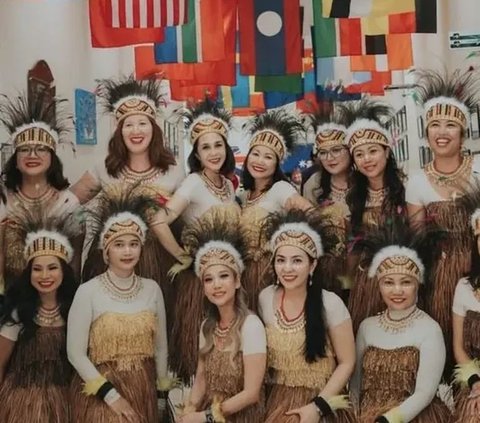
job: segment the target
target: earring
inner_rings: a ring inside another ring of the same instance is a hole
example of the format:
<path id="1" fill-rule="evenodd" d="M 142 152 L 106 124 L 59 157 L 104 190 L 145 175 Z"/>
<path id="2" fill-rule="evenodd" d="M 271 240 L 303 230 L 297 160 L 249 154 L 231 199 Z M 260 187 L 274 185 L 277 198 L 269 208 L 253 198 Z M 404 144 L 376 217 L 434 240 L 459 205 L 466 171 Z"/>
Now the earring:
<path id="1" fill-rule="evenodd" d="M 280 284 L 280 282 L 278 278 L 277 278 L 274 283 L 275 285 L 279 286 Z"/>
<path id="2" fill-rule="evenodd" d="M 309 276 L 308 281 L 308 285 L 311 286 L 313 285 L 313 273 L 310 273 Z"/>

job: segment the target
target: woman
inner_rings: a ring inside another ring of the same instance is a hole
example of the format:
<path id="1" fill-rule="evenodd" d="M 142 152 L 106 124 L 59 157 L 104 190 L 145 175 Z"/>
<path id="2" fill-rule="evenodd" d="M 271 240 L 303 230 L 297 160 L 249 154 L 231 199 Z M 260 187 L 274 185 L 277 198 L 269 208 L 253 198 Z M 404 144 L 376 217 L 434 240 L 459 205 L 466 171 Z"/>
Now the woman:
<path id="1" fill-rule="evenodd" d="M 19 225 L 18 231 L 24 236 L 25 242 L 24 256 L 26 264 L 19 278 L 6 293 L 4 310 L 0 318 L 0 403 L 0 421 L 12 423 L 37 422 L 68 423 L 70 419 L 69 385 L 72 371 L 66 356 L 66 333 L 65 329 L 68 312 L 77 286 L 73 271 L 69 264 L 73 256 L 73 251 L 66 228 L 71 230 L 71 226 L 62 225 L 52 219 L 46 221 L 36 220 L 28 212 L 16 217 Z"/>
<path id="2" fill-rule="evenodd" d="M 184 179 L 184 172 L 182 166 L 176 164 L 174 156 L 164 146 L 163 132 L 157 123 L 158 111 L 162 103 L 162 96 L 160 92 L 160 80 L 148 80 L 136 81 L 131 77 L 115 80 L 101 80 L 96 93 L 103 99 L 106 112 L 112 114 L 116 121 L 116 128 L 108 144 L 108 153 L 104 161 L 85 173 L 72 189 L 82 203 L 91 200 L 101 189 L 110 193 L 111 189 L 116 192 L 119 185 L 126 191 L 133 185 L 140 185 L 146 194 L 163 205 L 168 200 Z M 149 234 L 137 267 L 137 272 L 146 278 L 152 279 L 161 285 L 164 296 L 168 303 L 171 293 L 170 285 L 167 279 L 167 271 L 175 262 L 174 258 L 167 252 L 153 235 Z M 88 253 L 83 272 L 83 280 L 88 280 L 105 271 L 105 264 L 97 249 Z"/>
<path id="3" fill-rule="evenodd" d="M 6 217 L 0 227 L 0 248 L 1 254 L 0 267 L 5 283 L 0 285 L 0 294 L 19 277 L 26 264 L 23 253 L 25 245 L 19 227 L 13 216 L 25 208 L 41 207 L 44 212 L 52 216 L 68 215 L 78 208 L 78 199 L 68 190 L 69 182 L 64 176 L 62 163 L 56 153 L 57 144 L 64 143 L 69 130 L 68 126 L 70 119 L 60 107 L 62 102 L 40 93 L 29 99 L 23 94 L 11 99 L 5 97 L 0 105 L 0 122 L 9 133 L 14 152 L 6 164 L 4 170 L 7 193 Z M 78 275 L 80 271 L 80 263 L 82 238 L 75 241 L 75 245 L 79 244 L 73 266 Z"/>
<path id="4" fill-rule="evenodd" d="M 355 169 L 352 174 L 350 189 L 347 195 L 347 203 L 351 213 L 350 223 L 352 240 L 361 239 L 367 226 L 379 227 L 386 224 L 391 224 L 392 220 L 401 219 L 406 215 L 404 188 L 402 180 L 403 174 L 398 168 L 391 148 L 392 142 L 391 134 L 378 122 L 383 122 L 390 112 L 390 107 L 367 99 L 358 103 L 359 110 L 363 110 L 363 115 L 371 117 L 357 119 L 349 128 L 347 136 L 348 146 L 354 162 Z M 349 271 L 352 281 L 348 307 L 351 314 L 355 334 L 362 320 L 381 311 L 383 305 L 374 280 L 368 277 L 361 251 L 358 256 L 349 256 Z"/>
<path id="5" fill-rule="evenodd" d="M 203 288 L 208 304 L 207 317 L 202 324 L 199 339 L 199 360 L 189 402 L 178 422 L 185 423 L 211 421 L 211 417 L 220 422 L 217 413 L 229 422 L 240 423 L 264 423 L 264 407 L 263 384 L 266 365 L 266 347 L 265 330 L 259 318 L 247 309 L 240 280 L 244 266 L 239 250 L 239 234 L 237 228 L 231 225 L 229 221 L 217 219 L 198 226 L 187 235 L 196 239 L 198 248 L 195 258 L 195 271 Z"/>
<path id="6" fill-rule="evenodd" d="M 352 397 L 357 401 L 359 423 L 391 423 L 395 422 L 436 423 L 448 423 L 451 417 L 449 410 L 435 395 L 441 378 L 445 359 L 445 347 L 442 332 L 438 324 L 424 312 L 417 307 L 417 299 L 420 287 L 429 273 L 430 254 L 436 250 L 436 236 L 408 236 L 406 227 L 401 229 L 398 236 L 388 228 L 385 232 L 375 236 L 370 234 L 371 239 L 367 240 L 369 263 L 368 275 L 376 280 L 386 309 L 382 313 L 366 319 L 361 323 L 356 340 L 357 362 L 355 374 L 351 386 Z"/>
<path id="7" fill-rule="evenodd" d="M 172 275 L 177 275 L 174 281 L 174 297 L 171 303 L 174 307 L 174 316 L 170 342 L 170 368 L 187 384 L 195 372 L 197 361 L 198 335 L 204 312 L 203 307 L 203 294 L 200 283 L 190 266 L 193 260 L 188 237 L 182 235 L 183 247 L 179 245 L 173 236 L 169 225 L 180 216 L 186 226 L 193 225 L 198 221 L 207 220 L 217 213 L 230 217 L 232 226 L 236 224 L 239 212 L 232 183 L 224 175 L 230 174 L 234 169 L 235 163 L 234 155 L 228 143 L 228 134 L 230 126 L 230 115 L 210 100 L 206 100 L 186 111 L 185 116 L 192 150 L 188 158 L 190 174 L 166 205 L 166 211 L 162 210 L 152 219 L 152 229 L 165 247 L 179 262 L 172 270 Z"/>
<path id="8" fill-rule="evenodd" d="M 262 230 L 263 222 L 268 213 L 288 210 L 294 207 L 305 209 L 313 206 L 308 201 L 301 197 L 293 186 L 288 183 L 281 169 L 281 164 L 294 146 L 303 129 L 302 125 L 295 116 L 280 109 L 256 116 L 250 123 L 250 144 L 243 168 L 242 183 L 245 190 L 244 194 L 241 198 L 242 213 L 241 218 L 241 229 L 246 247 L 245 268 L 242 278 L 242 284 L 245 288 L 247 295 L 248 305 L 252 310 L 256 310 L 259 292 L 265 287 L 273 283 L 273 274 L 268 271 L 270 256 L 267 245 L 267 240 Z"/>
<path id="9" fill-rule="evenodd" d="M 305 184 L 304 196 L 314 204 L 318 204 L 318 211 L 332 222 L 333 235 L 338 238 L 336 247 L 331 255 L 324 255 L 320 260 L 325 289 L 333 291 L 338 295 L 345 297 L 346 289 L 345 282 L 347 231 L 347 226 L 350 214 L 346 201 L 349 179 L 352 169 L 352 162 L 346 141 L 347 125 L 353 123 L 347 121 L 338 109 L 322 110 L 311 116 L 315 135 L 314 154 L 319 163 L 320 169 L 317 173 L 313 174 Z"/>
<path id="10" fill-rule="evenodd" d="M 480 228 L 480 186 L 477 182 L 472 188 L 462 199 L 461 203 L 470 215 L 471 229 L 474 235 L 474 241 L 472 245 L 471 262 L 471 267 L 467 276 L 459 280 L 455 291 L 452 308 L 453 312 L 453 350 L 457 368 L 455 372 L 455 380 L 460 386 L 455 395 L 455 408 L 454 421 L 460 423 L 475 423 L 480 422 L 480 369 L 478 362 L 480 347 L 480 343 L 478 338 L 480 309 L 480 301 L 478 296 L 480 269 L 480 246 L 479 242 Z"/>
<path id="11" fill-rule="evenodd" d="M 340 410 L 349 404 L 341 395 L 353 371 L 355 359 L 355 348 L 351 321 L 346 307 L 336 294 L 322 289 L 321 278 L 312 279 L 312 274 L 323 251 L 322 240 L 312 224 L 316 221 L 302 211 L 291 211 L 284 215 L 269 216 L 267 231 L 273 256 L 273 265 L 277 283 L 264 289 L 259 295 L 260 314 L 266 326 L 269 375 L 267 381 L 269 388 L 265 423 L 316 423 L 320 421 L 333 422 L 355 422 L 353 415 L 346 410 Z"/>
<path id="12" fill-rule="evenodd" d="M 117 423 L 121 419 L 130 422 L 157 423 L 166 403 L 157 403 L 157 387 L 165 391 L 167 366 L 167 342 L 165 309 L 162 292 L 155 281 L 136 275 L 134 269 L 139 260 L 147 233 L 145 214 L 152 202 L 147 197 L 139 196 L 132 191 L 113 198 L 101 198 L 100 205 L 93 216 L 96 223 L 94 230 L 100 234 L 100 248 L 108 268 L 106 272 L 81 285 L 76 294 L 68 318 L 67 354 L 70 361 L 78 373 L 72 384 L 72 422 Z"/>
<path id="13" fill-rule="evenodd" d="M 421 170 L 411 174 L 407 185 L 406 194 L 409 219 L 413 225 L 421 225 L 427 220 L 432 220 L 449 233 L 448 239 L 443 243 L 443 253 L 432 270 L 436 274 L 432 290 L 426 301 L 425 309 L 440 325 L 445 335 L 447 349 L 446 376 L 449 377 L 453 366 L 451 310 L 456 283 L 470 268 L 472 236 L 468 223 L 468 216 L 459 199 L 469 183 L 473 181 L 480 168 L 479 160 L 470 156 L 463 156 L 462 149 L 469 125 L 469 111 L 477 102 L 477 82 L 478 78 L 474 72 L 462 72 L 458 70 L 451 75 L 444 74 L 429 70 L 418 70 L 417 95 L 423 105 L 425 115 L 424 119 L 428 144 L 435 158 Z"/>

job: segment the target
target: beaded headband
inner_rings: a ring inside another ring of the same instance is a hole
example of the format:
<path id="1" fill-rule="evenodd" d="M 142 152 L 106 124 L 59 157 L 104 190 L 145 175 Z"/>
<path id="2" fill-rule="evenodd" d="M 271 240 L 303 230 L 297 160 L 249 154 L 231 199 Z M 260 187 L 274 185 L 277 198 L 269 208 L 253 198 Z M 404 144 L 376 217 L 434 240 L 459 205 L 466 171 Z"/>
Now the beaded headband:
<path id="1" fill-rule="evenodd" d="M 198 139 L 198 138 L 204 134 L 209 133 L 219 133 L 226 141 L 228 140 L 229 124 L 218 117 L 208 113 L 203 113 L 195 119 L 192 123 L 190 127 L 190 142 L 193 146 Z"/>
<path id="2" fill-rule="evenodd" d="M 100 236 L 100 247 L 103 251 L 107 251 L 112 242 L 119 237 L 125 235 L 132 235 L 137 237 L 143 245 L 144 244 L 147 231 L 147 227 L 143 220 L 138 216 L 129 212 L 123 212 L 111 216 L 106 222 Z"/>
<path id="3" fill-rule="evenodd" d="M 375 144 L 384 146 L 390 148 L 391 142 L 390 143 L 391 137 L 387 130 L 386 130 L 376 121 L 368 119 L 359 119 L 350 126 L 347 133 L 346 140 L 351 154 L 354 149 L 362 145 L 369 144 Z"/>
<path id="4" fill-rule="evenodd" d="M 43 256 L 54 256 L 60 258 L 66 262 L 70 262 L 73 256 L 73 249 L 67 237 L 57 232 L 45 230 L 39 230 L 41 231 L 33 232 L 28 234 L 25 241 L 24 256 L 27 262 L 36 257 Z"/>
<path id="5" fill-rule="evenodd" d="M 427 128 L 433 120 L 443 119 L 455 122 L 465 129 L 468 128 L 469 122 L 469 112 L 467 107 L 459 101 L 450 97 L 441 96 L 433 98 L 426 102 L 424 106 L 426 126 Z"/>
<path id="6" fill-rule="evenodd" d="M 319 126 L 316 132 L 314 149 L 313 153 L 318 155 L 318 151 L 323 148 L 330 148 L 334 146 L 346 146 L 346 139 L 347 129 L 345 126 L 332 123 L 328 123 Z"/>
<path id="7" fill-rule="evenodd" d="M 287 150 L 285 143 L 282 136 L 277 132 L 271 129 L 266 129 L 258 131 L 254 134 L 250 142 L 249 150 L 256 146 L 264 146 L 272 150 L 278 157 L 280 162 L 282 162 L 286 156 Z"/>
<path id="8" fill-rule="evenodd" d="M 395 245 L 391 245 L 380 250 L 374 257 L 368 271 L 368 276 L 371 278 L 375 276 L 379 280 L 388 275 L 398 274 L 402 274 L 410 276 L 416 279 L 419 283 L 423 283 L 424 270 L 424 266 L 419 257 L 416 251 L 406 247 Z"/>
<path id="9" fill-rule="evenodd" d="M 244 269 L 244 264 L 238 251 L 230 243 L 222 241 L 209 241 L 198 250 L 195 259 L 194 267 L 196 275 L 201 278 L 206 269 L 214 265 L 223 265 L 228 267 L 234 271 L 239 276 L 241 275 Z"/>
<path id="10" fill-rule="evenodd" d="M 312 258 L 317 259 L 323 255 L 323 248 L 320 235 L 306 223 L 302 222 L 296 223 L 288 223 L 281 225 L 271 238 L 270 243 L 270 247 L 274 255 L 278 248 L 285 246 L 293 246 L 299 248 L 308 254 Z"/>
<path id="11" fill-rule="evenodd" d="M 22 125 L 16 129 L 14 133 L 12 133 L 11 138 L 13 142 L 14 149 L 27 145 L 40 145 L 45 146 L 54 151 L 56 150 L 56 146 L 59 140 L 59 134 L 44 122 L 34 122 L 32 123 Z"/>
<path id="12" fill-rule="evenodd" d="M 118 122 L 122 121 L 122 120 L 131 115 L 138 114 L 144 115 L 155 120 L 156 116 L 156 107 L 154 101 L 145 95 L 130 95 L 123 98 L 118 101 L 113 105 L 114 115 Z"/>

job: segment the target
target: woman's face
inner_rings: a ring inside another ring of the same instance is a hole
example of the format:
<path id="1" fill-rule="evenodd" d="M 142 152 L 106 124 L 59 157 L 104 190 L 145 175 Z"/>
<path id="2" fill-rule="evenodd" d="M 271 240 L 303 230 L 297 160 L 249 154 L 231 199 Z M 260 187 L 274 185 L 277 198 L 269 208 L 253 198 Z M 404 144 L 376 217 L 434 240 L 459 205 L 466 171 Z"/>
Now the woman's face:
<path id="1" fill-rule="evenodd" d="M 54 256 L 40 256 L 34 258 L 32 262 L 31 281 L 32 286 L 41 294 L 48 294 L 57 291 L 63 280 L 63 271 L 61 266 L 60 259 Z"/>
<path id="2" fill-rule="evenodd" d="M 321 148 L 318 152 L 318 157 L 322 166 L 326 171 L 332 175 L 337 175 L 345 173 L 348 173 L 351 163 L 351 158 L 349 152 L 347 148 L 343 146 L 333 146 L 329 148 Z"/>
<path id="3" fill-rule="evenodd" d="M 365 144 L 355 148 L 353 152 L 353 159 L 360 173 L 361 173 L 369 179 L 375 179 L 383 176 L 386 166 L 389 153 L 389 149 L 383 147 L 383 146 L 375 144 Z"/>
<path id="4" fill-rule="evenodd" d="M 203 169 L 213 171 L 211 172 L 219 173 L 226 160 L 226 146 L 223 137 L 217 133 L 206 133 L 201 135 L 196 142 L 197 148 L 196 156 L 200 162 Z"/>
<path id="5" fill-rule="evenodd" d="M 26 175 L 32 177 L 45 175 L 51 166 L 52 154 L 51 150 L 47 147 L 42 145 L 24 145 L 16 149 L 16 162 L 17 168 L 21 173 L 22 175 Z"/>
<path id="6" fill-rule="evenodd" d="M 147 116 L 139 114 L 134 114 L 125 118 L 121 131 L 124 142 L 127 149 L 130 154 L 143 154 L 147 152 L 153 137 L 153 126 L 151 121 Z"/>
<path id="7" fill-rule="evenodd" d="M 247 162 L 247 169 L 251 175 L 255 179 L 263 179 L 272 178 L 275 172 L 278 161 L 276 154 L 269 148 L 264 146 L 254 146 L 250 151 L 248 155 Z"/>
<path id="8" fill-rule="evenodd" d="M 205 295 L 210 302 L 218 307 L 220 307 L 231 304 L 234 304 L 235 300 L 236 290 L 240 288 L 240 280 L 233 270 L 226 266 L 220 264 L 218 265 L 213 265 L 207 268 L 202 275 L 202 279 Z"/>
<path id="9" fill-rule="evenodd" d="M 384 277 L 379 281 L 380 291 L 383 300 L 387 307 L 391 311 L 400 311 L 408 309 L 417 303 L 418 286 L 419 282 L 415 279 L 413 277 L 401 274 L 396 274 L 392 275 L 388 275 Z"/>
<path id="10" fill-rule="evenodd" d="M 461 134 L 462 132 L 460 125 L 452 121 L 444 119 L 439 119 L 431 122 L 427 129 L 427 133 L 428 143 L 435 156 L 440 157 L 453 157 L 459 155 L 462 147 L 462 138 Z"/>
<path id="11" fill-rule="evenodd" d="M 109 268 L 115 273 L 119 275 L 124 274 L 130 274 L 134 269 L 139 260 L 141 252 L 141 243 L 138 237 L 131 235 L 122 235 L 115 239 L 109 247 L 107 253 Z"/>
<path id="12" fill-rule="evenodd" d="M 277 279 L 286 290 L 294 290 L 307 285 L 309 276 L 315 268 L 316 264 L 316 260 L 311 260 L 309 256 L 300 248 L 292 246 L 282 246 L 277 249 L 274 258 L 274 267 Z"/>

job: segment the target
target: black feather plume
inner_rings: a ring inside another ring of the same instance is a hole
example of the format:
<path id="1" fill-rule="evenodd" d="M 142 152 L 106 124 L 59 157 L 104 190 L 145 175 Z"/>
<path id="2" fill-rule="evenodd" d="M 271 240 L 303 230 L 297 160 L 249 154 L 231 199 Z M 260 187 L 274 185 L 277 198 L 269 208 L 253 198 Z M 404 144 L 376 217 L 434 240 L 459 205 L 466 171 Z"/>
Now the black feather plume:
<path id="1" fill-rule="evenodd" d="M 161 80 L 153 78 L 142 80 L 137 80 L 131 75 L 129 76 L 124 76 L 117 79 L 106 79 L 96 80 L 97 84 L 96 93 L 103 101 L 105 112 L 109 113 L 114 112 L 114 108 L 115 104 L 122 99 L 129 96 L 145 96 L 151 100 L 155 105 L 157 109 L 165 102 L 160 90 Z"/>
<path id="2" fill-rule="evenodd" d="M 210 114 L 220 119 L 225 122 L 230 129 L 231 125 L 232 116 L 229 111 L 220 107 L 219 103 L 212 99 L 207 97 L 202 101 L 194 104 L 190 104 L 180 112 L 184 118 L 185 126 L 187 129 L 192 125 L 193 121 L 203 114 Z"/>
<path id="3" fill-rule="evenodd" d="M 340 118 L 345 126 L 349 126 L 359 119 L 366 119 L 373 120 L 383 126 L 384 126 L 389 119 L 393 116 L 393 110 L 391 106 L 383 102 L 368 97 L 364 97 L 360 100 L 356 101 L 343 102 L 337 106 Z"/>

